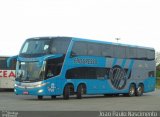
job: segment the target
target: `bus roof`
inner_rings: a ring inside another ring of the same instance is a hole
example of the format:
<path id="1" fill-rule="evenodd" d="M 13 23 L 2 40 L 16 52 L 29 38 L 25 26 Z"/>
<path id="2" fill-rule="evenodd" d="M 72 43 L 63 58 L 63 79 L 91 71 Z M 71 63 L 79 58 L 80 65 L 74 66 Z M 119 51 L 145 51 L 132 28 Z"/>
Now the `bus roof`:
<path id="1" fill-rule="evenodd" d="M 79 38 L 73 37 L 71 38 L 75 41 L 81 41 L 92 42 L 102 44 L 104 44 L 117 45 L 129 47 L 140 48 L 145 49 L 156 50 L 154 49 L 155 48 L 142 46 L 132 45 L 119 43 L 110 42 L 106 41 L 102 41 L 89 39 Z"/>
<path id="2" fill-rule="evenodd" d="M 81 41 L 92 42 L 102 44 L 106 44 L 117 45 L 129 47 L 138 48 L 145 49 L 156 50 L 154 48 L 150 47 L 141 46 L 126 44 L 118 43 L 106 41 L 95 40 L 91 39 L 87 39 L 74 37 L 60 36 L 54 36 L 56 37 L 52 36 L 47 36 L 49 37 L 36 37 L 30 38 L 27 40 L 38 39 L 52 39 L 57 38 L 62 39 L 63 38 L 67 39 L 68 38 L 69 39 L 70 38 L 74 41 Z"/>

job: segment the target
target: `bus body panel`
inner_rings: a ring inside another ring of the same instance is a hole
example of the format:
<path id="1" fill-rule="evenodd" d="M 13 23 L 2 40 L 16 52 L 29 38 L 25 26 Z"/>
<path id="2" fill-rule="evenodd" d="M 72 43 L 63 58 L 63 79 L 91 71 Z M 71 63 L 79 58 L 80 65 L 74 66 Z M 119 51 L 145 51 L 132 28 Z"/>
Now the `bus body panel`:
<path id="1" fill-rule="evenodd" d="M 74 88 L 74 91 L 76 94 L 79 84 L 85 84 L 86 86 L 86 94 L 119 94 L 128 93 L 131 84 L 135 84 L 136 88 L 137 88 L 139 84 L 143 84 L 144 86 L 144 91 L 145 93 L 150 92 L 155 90 L 155 80 L 156 82 L 155 73 L 155 60 L 151 60 L 144 58 L 140 59 L 134 58 L 128 59 L 130 58 L 122 58 L 106 56 L 86 56 L 80 55 L 72 56 L 72 51 L 73 47 L 76 42 L 91 42 L 95 43 L 102 44 L 102 42 L 96 41 L 85 40 L 77 38 L 72 38 L 72 40 L 69 46 L 66 54 L 64 60 L 60 73 L 58 76 L 52 77 L 46 80 L 43 80 L 42 83 L 47 83 L 46 85 L 41 87 L 35 88 L 26 89 L 15 86 L 15 93 L 19 95 L 19 94 L 23 94 L 22 95 L 26 92 L 30 95 L 43 95 L 41 96 L 63 95 L 64 87 L 68 84 L 72 84 Z M 18 61 L 42 61 L 38 63 L 42 63 L 44 60 L 53 59 L 60 57 L 62 56 L 60 55 L 46 55 L 39 58 L 27 58 L 19 57 Z M 124 45 L 107 42 L 104 44 L 109 44 L 118 47 L 119 45 L 122 46 L 128 47 L 128 48 L 132 47 L 139 48 L 144 48 L 143 47 Z M 150 48 L 145 48 L 143 49 L 149 49 L 153 50 Z M 86 74 L 89 74 L 87 78 Z M 35 83 L 31 83 L 32 86 Z M 19 82 L 15 83 L 18 84 Z"/>

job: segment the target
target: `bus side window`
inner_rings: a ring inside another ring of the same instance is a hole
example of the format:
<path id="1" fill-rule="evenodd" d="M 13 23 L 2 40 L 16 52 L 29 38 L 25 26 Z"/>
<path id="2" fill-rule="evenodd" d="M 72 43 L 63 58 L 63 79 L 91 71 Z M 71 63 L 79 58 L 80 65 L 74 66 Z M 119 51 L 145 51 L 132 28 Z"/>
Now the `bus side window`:
<path id="1" fill-rule="evenodd" d="M 155 51 L 153 50 L 147 50 L 147 59 L 150 60 L 154 60 L 155 58 Z"/>
<path id="2" fill-rule="evenodd" d="M 141 60 L 146 60 L 147 58 L 147 54 L 146 50 L 141 48 L 137 48 L 137 58 Z"/>
<path id="3" fill-rule="evenodd" d="M 104 68 L 96 68 L 92 67 L 94 68 L 90 67 L 77 67 L 79 68 L 74 68 L 67 70 L 66 74 L 66 78 L 69 79 L 105 79 L 107 74 L 106 71 L 106 69 Z"/>
<path id="4" fill-rule="evenodd" d="M 65 56 L 63 56 L 61 57 L 47 60 L 46 71 L 45 75 L 46 77 L 47 78 L 59 75 L 61 71 L 64 59 Z"/>
<path id="5" fill-rule="evenodd" d="M 132 48 L 126 47 L 126 58 L 131 59 L 133 59 L 137 58 L 136 49 L 137 48 Z"/>
<path id="6" fill-rule="evenodd" d="M 88 43 L 88 55 L 91 56 L 101 56 L 101 48 L 100 44 L 92 43 Z"/>
<path id="7" fill-rule="evenodd" d="M 101 45 L 102 55 L 102 56 L 107 57 L 111 57 L 112 59 L 113 55 L 113 46 L 108 44 L 106 45 Z"/>
<path id="8" fill-rule="evenodd" d="M 75 42 L 73 46 L 72 51 L 71 57 L 74 56 L 80 56 L 81 55 L 82 56 L 86 56 L 87 54 L 87 44 L 84 42 Z"/>
<path id="9" fill-rule="evenodd" d="M 114 57 L 117 58 L 126 58 L 126 53 L 125 49 L 126 51 L 125 47 L 121 46 L 115 45 L 113 51 L 114 49 Z"/>
<path id="10" fill-rule="evenodd" d="M 54 69 L 50 67 L 46 68 L 48 69 L 47 72 L 47 78 L 53 77 L 54 75 L 52 70 Z"/>

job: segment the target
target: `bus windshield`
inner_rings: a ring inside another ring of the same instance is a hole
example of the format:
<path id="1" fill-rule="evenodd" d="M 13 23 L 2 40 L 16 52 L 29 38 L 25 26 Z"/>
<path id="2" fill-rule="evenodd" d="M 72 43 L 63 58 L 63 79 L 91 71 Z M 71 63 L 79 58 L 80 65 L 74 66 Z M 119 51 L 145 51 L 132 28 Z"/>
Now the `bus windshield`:
<path id="1" fill-rule="evenodd" d="M 60 38 L 56 37 L 58 38 L 50 38 L 52 39 L 47 38 L 33 39 L 28 39 L 23 45 L 20 52 L 20 56 L 27 57 L 35 57 L 48 54 L 65 54 L 68 48 L 70 41 L 70 39 L 66 38 Z"/>
<path id="2" fill-rule="evenodd" d="M 42 69 L 40 68 L 42 68 L 39 64 L 38 62 L 19 62 L 18 65 L 17 75 L 17 79 L 16 80 L 20 81 L 24 82 L 22 81 L 27 81 L 32 82 L 44 80 L 43 79 L 44 74 Z"/>

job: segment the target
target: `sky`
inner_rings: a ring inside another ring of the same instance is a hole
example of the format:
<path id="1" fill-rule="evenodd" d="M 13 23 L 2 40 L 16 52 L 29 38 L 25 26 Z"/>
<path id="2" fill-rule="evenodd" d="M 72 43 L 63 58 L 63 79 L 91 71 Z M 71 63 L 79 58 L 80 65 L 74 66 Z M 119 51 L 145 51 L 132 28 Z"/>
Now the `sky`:
<path id="1" fill-rule="evenodd" d="M 4 55 L 9 56 L 17 55 L 25 39 L 33 37 L 48 36 L 64 36 L 75 37 L 113 42 L 116 42 L 116 38 L 121 38 L 117 43 L 122 43 L 142 46 L 153 47 L 156 51 L 160 51 L 160 0 L 0 0 L 0 56 Z"/>

